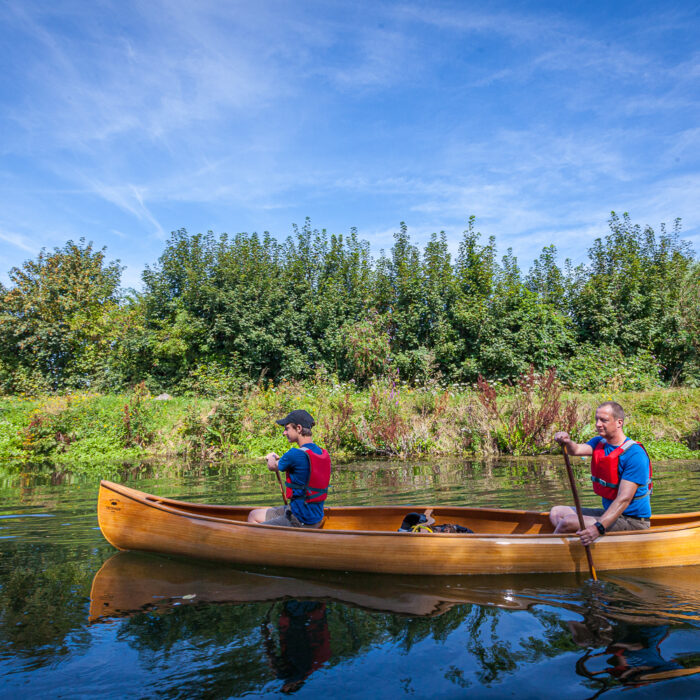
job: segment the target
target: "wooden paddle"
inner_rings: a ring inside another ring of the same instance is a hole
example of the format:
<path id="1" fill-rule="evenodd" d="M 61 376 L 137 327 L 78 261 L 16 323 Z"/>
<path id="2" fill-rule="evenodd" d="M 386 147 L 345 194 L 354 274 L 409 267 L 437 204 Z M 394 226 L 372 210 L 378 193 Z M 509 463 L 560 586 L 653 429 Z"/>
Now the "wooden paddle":
<path id="1" fill-rule="evenodd" d="M 583 530 L 585 526 L 579 497 L 574 477 L 567 450 L 564 444 L 562 448 L 569 480 L 574 500 L 576 510 L 579 522 L 579 529 Z M 597 577 L 590 549 L 590 545 L 586 545 L 585 548 L 590 572 L 593 580 L 597 582 Z"/>
<path id="2" fill-rule="evenodd" d="M 285 490 L 283 485 L 281 479 L 279 471 L 275 471 L 276 476 L 281 490 L 282 496 L 284 503 L 285 507 L 288 503 L 285 493 Z"/>

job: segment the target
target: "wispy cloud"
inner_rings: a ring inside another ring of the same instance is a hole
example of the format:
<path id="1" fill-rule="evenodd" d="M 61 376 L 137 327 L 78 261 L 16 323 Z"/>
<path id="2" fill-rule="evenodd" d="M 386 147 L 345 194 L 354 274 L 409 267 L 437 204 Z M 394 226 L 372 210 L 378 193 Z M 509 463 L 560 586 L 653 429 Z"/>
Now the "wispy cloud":
<path id="1" fill-rule="evenodd" d="M 164 0 L 49 4 L 32 0 L 7 0 L 0 32 L 13 37 L 2 57 L 7 78 L 0 88 L 3 236 L 8 258 L 30 251 L 34 239 L 58 244 L 83 232 L 107 244 L 134 269 L 157 256 L 165 232 L 182 226 L 267 229 L 284 234 L 307 214 L 318 224 L 343 231 L 356 224 L 376 249 L 390 247 L 399 220 L 406 220 L 416 240 L 425 240 L 431 231 L 445 229 L 454 249 L 470 214 L 476 214 L 485 234 L 495 233 L 501 247 L 512 245 L 522 260 L 556 238 L 571 256 L 580 257 L 595 234 L 604 234 L 609 209 L 625 209 L 651 225 L 681 215 L 694 241 L 700 228 L 697 174 L 700 170 L 700 54 L 696 48 L 697 16 L 683 5 L 619 13 L 606 22 L 596 6 L 543 9 L 517 3 L 409 2 L 309 3 Z"/>
<path id="2" fill-rule="evenodd" d="M 89 183 L 89 187 L 94 193 L 133 215 L 140 220 L 148 223 L 152 226 L 155 234 L 160 238 L 165 238 L 165 230 L 151 212 L 145 202 L 143 189 L 131 184 L 120 186 L 111 186 L 95 181 Z"/>
<path id="3" fill-rule="evenodd" d="M 0 229 L 0 239 L 8 243 L 13 246 L 29 253 L 36 254 L 39 250 L 36 246 L 23 235 L 7 231 Z"/>
<path id="4" fill-rule="evenodd" d="M 82 36 L 46 30 L 45 22 L 57 23 L 58 19 L 48 7 L 13 5 L 16 26 L 35 47 L 28 59 L 31 70 L 28 75 L 33 84 L 30 99 L 22 101 L 12 115 L 16 121 L 49 134 L 61 144 L 88 148 L 126 133 L 137 133 L 140 140 L 161 141 L 174 131 L 229 115 L 231 111 L 255 109 L 257 104 L 284 94 L 286 88 L 266 71 L 264 54 L 253 56 L 249 46 L 240 41 L 246 30 L 244 22 L 238 23 L 230 16 L 224 26 L 215 26 L 219 18 L 208 16 L 206 11 L 192 12 L 189 4 L 152 2 L 145 5 L 124 3 L 131 10 L 113 18 L 117 26 L 101 23 L 88 12 L 83 19 Z M 140 39 L 129 39 L 124 32 L 134 32 Z"/>

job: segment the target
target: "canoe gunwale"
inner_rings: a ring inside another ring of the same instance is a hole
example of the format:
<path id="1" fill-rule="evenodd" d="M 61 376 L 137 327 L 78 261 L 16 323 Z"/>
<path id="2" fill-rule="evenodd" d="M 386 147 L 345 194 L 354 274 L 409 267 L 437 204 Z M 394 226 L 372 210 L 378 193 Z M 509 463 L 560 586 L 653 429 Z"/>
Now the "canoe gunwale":
<path id="1" fill-rule="evenodd" d="M 401 532 L 385 530 L 349 530 L 326 528 L 320 529 L 265 525 L 188 511 L 186 508 L 219 510 L 228 508 L 244 510 L 251 510 L 254 506 L 224 506 L 195 503 L 154 496 L 130 487 L 102 480 L 100 487 L 148 507 L 159 510 L 181 517 L 267 531 L 271 530 L 318 536 L 335 535 L 355 536 L 404 537 L 408 535 L 415 537 L 415 533 Z M 421 537 L 441 538 L 492 539 L 549 539 L 579 541 L 574 534 L 534 533 L 437 533 L 420 532 Z M 683 514 L 669 514 L 665 517 L 679 516 L 684 518 L 684 523 L 654 527 L 647 529 L 612 532 L 605 535 L 605 539 L 621 537 L 642 537 L 646 535 L 684 530 L 700 529 L 700 511 Z M 514 515 L 544 516 L 547 512 L 489 508 L 468 508 L 457 506 L 442 506 L 446 509 L 464 509 L 475 513 L 492 514 L 512 513 Z M 392 506 L 351 506 L 346 508 L 354 510 L 366 509 L 370 511 L 383 510 L 393 510 L 397 508 L 412 508 L 420 510 L 431 506 Z M 330 513 L 335 509 L 344 509 L 343 505 L 327 508 Z"/>

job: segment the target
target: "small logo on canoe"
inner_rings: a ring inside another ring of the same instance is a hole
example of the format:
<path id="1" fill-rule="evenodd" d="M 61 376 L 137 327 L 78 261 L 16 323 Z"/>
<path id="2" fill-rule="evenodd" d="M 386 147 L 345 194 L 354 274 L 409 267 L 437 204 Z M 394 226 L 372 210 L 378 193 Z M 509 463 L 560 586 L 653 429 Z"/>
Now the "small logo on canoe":
<path id="1" fill-rule="evenodd" d="M 121 510 L 121 505 L 119 501 L 115 499 L 111 499 L 106 506 L 105 506 L 107 510 L 113 511 L 117 511 Z"/>

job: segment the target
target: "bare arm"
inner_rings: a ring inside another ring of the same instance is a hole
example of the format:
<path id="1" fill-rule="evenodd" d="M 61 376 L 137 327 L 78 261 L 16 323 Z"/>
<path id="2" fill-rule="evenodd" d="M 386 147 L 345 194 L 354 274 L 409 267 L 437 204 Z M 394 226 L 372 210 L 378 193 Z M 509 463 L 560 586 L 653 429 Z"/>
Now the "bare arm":
<path id="1" fill-rule="evenodd" d="M 614 523 L 629 505 L 634 497 L 639 485 L 631 481 L 625 480 L 621 480 L 618 489 L 618 495 L 608 508 L 600 519 L 601 522 L 606 528 Z"/>
<path id="2" fill-rule="evenodd" d="M 618 495 L 599 519 L 599 520 L 606 528 L 612 525 L 630 504 L 634 496 L 639 485 L 633 482 L 626 480 L 621 480 L 618 490 Z M 591 525 L 576 533 L 581 539 L 582 544 L 587 545 L 596 540 L 601 535 L 595 525 Z"/>
<path id="3" fill-rule="evenodd" d="M 578 456 L 590 456 L 593 452 L 593 448 L 589 445 L 583 442 L 582 444 L 573 442 L 567 432 L 562 431 L 555 434 L 554 439 L 556 442 L 565 447 L 569 455 Z"/>

